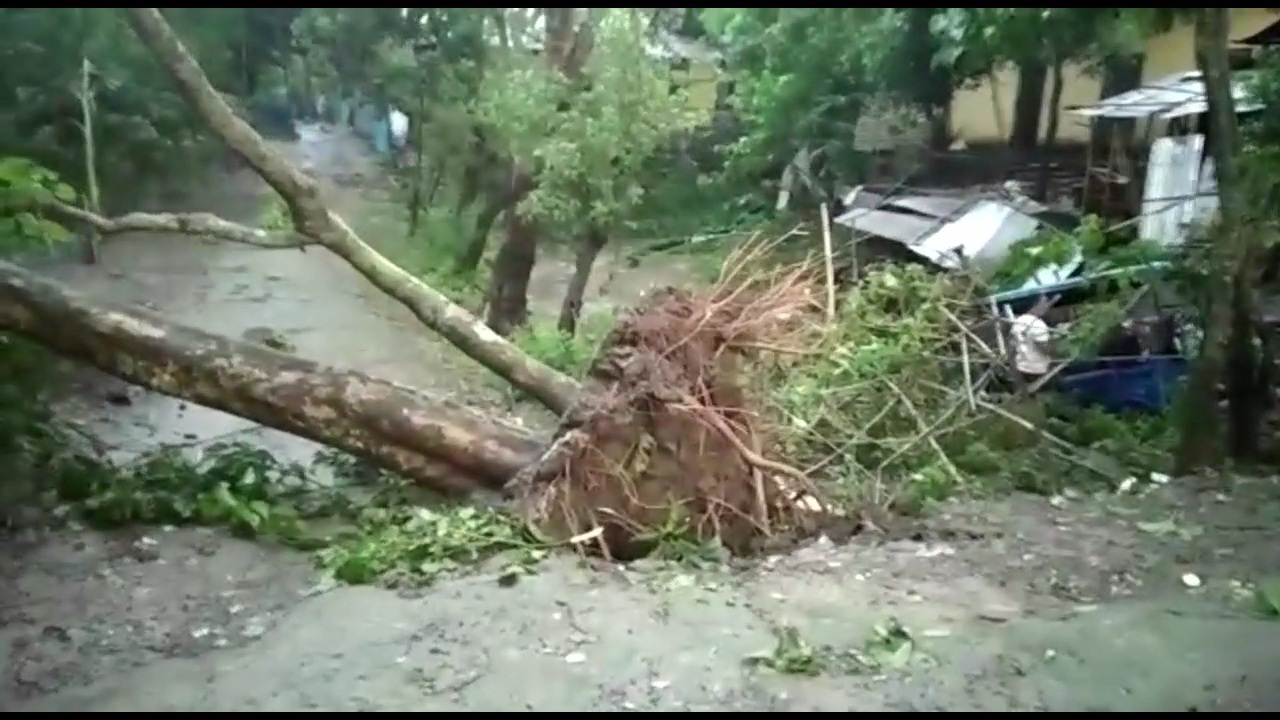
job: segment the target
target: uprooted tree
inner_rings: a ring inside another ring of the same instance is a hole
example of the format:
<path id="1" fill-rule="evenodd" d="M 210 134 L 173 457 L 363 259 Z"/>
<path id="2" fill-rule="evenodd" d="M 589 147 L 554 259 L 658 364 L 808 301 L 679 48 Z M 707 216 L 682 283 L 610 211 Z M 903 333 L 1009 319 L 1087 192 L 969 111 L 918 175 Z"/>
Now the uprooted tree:
<path id="1" fill-rule="evenodd" d="M 87 32 L 129 33 L 111 9 L 74 9 L 87 33 L 76 49 L 88 58 L 96 45 L 126 45 L 131 79 L 136 66 L 169 74 L 185 100 L 128 97 L 130 113 L 194 114 L 268 183 L 287 207 L 292 228 L 272 233 L 206 214 L 102 213 L 92 203 L 76 208 L 69 188 L 40 185 L 23 190 L 9 181 L 15 158 L 0 160 L 4 210 L 18 220 L 41 226 L 49 218 L 107 235 L 125 232 L 177 232 L 293 252 L 330 251 L 472 358 L 562 417 L 553 438 L 541 438 L 417 390 L 169 323 L 141 309 L 103 306 L 13 264 L 0 264 L 0 331 L 15 332 L 134 383 L 216 408 L 350 452 L 431 487 L 461 493 L 477 487 L 511 488 L 531 521 L 560 538 L 592 531 L 612 553 L 633 553 L 636 538 L 671 519 L 739 548 L 772 531 L 794 509 L 791 497 L 805 481 L 800 473 L 768 458 L 771 439 L 751 394 L 737 379 L 756 351 L 814 346 L 802 319 L 811 302 L 803 274 L 763 282 L 739 275 L 700 295 L 668 290 L 618 324 L 582 385 L 526 355 L 463 308 L 378 253 L 325 205 L 320 184 L 271 148 L 213 88 L 234 86 L 217 60 L 200 65 L 177 37 L 176 26 L 196 50 L 218 44 L 195 29 L 208 24 L 202 10 L 128 9 L 140 45 Z M 892 9 L 853 13 L 806 9 L 729 10 L 719 28 L 738 64 L 763 64 L 739 76 L 737 110 L 754 145 L 792 153 L 799 142 L 835 148 L 844 120 L 858 117 L 863 96 L 926 82 L 886 80 L 888 66 L 933 75 L 928 90 L 912 100 L 936 120 L 951 82 L 993 70 L 996 61 L 968 46 L 952 48 L 956 67 L 943 67 L 920 56 L 906 63 L 882 40 L 943 29 L 931 18 Z M 537 130 L 522 133 L 494 122 L 478 140 L 494 166 L 536 170 L 525 201 L 508 219 L 547 222 L 570 215 L 565 235 L 596 242 L 620 222 L 618 208 L 635 199 L 630 173 L 662 134 L 618 117 L 614 129 L 639 138 L 635 157 L 617 151 L 607 136 L 576 143 L 573 110 L 590 110 L 607 76 L 577 85 L 559 83 L 566 65 L 537 74 L 555 91 L 540 108 L 564 122 L 556 149 L 593 148 L 592 162 L 565 161 L 549 170 Z M 882 393 L 866 394 L 860 368 L 855 399 L 832 392 L 832 367 L 797 384 L 789 407 L 808 407 L 827 400 L 841 407 L 823 422 L 850 433 L 821 457 L 803 458 L 811 469 L 829 466 L 847 447 L 873 445 L 867 428 L 879 423 L 885 452 L 852 458 L 847 475 L 875 486 L 919 446 L 938 462 L 906 475 L 928 479 L 937 471 L 958 484 L 993 467 L 964 432 L 948 431 L 972 455 L 962 470 L 936 428 L 963 405 L 980 407 L 940 386 L 943 378 L 911 378 L 932 384 L 941 413 L 930 423 L 893 378 L 874 377 Z M 553 50 L 575 49 L 580 31 L 623 32 L 623 27 L 577 25 L 559 14 L 548 29 Z M 1221 261 L 1236 273 L 1235 290 L 1246 285 L 1252 251 L 1236 242 L 1221 244 Z M 648 79 L 632 86 L 634 102 L 674 111 L 660 88 Z M 413 26 L 408 42 L 422 29 L 422 16 L 392 12 L 375 18 L 354 14 L 352 20 Z M 852 46 L 836 19 L 881 28 Z M 33 14 L 7 10 L 7 37 L 21 37 Z M 485 44 L 483 32 L 437 33 L 440 43 Z M 536 196 L 559 185 L 574 201 L 549 209 Z M 29 85 L 6 76 L 7 100 L 18 105 Z M 868 411 L 867 426 L 852 427 L 845 407 L 856 403 Z M 810 51 L 815 37 L 845 56 L 840 63 Z M 1217 333 L 1205 347 L 1219 350 L 1227 339 L 1220 301 Z M 866 343 L 868 327 L 859 320 L 857 337 L 843 338 L 847 352 Z M 73 105 L 63 94 L 48 116 L 64 118 Z M 1012 31 L 1028 33 L 1025 16 L 1005 14 Z M 892 306 L 901 306 L 902 284 L 890 276 Z M 1204 373 L 1205 398 L 1214 398 L 1214 371 Z M 596 248 L 588 241 L 579 270 L 588 270 Z M 1093 474 L 1111 474 L 1097 463 L 1075 460 Z M 902 411 L 893 423 L 883 421 L 888 406 Z M 64 86 L 70 75 L 66 66 L 51 85 Z M 490 111 L 503 105 L 501 93 L 487 99 Z M 102 89 L 103 106 L 123 100 Z M 419 77 L 412 99 L 426 104 Z M 16 152 L 44 163 L 47 152 Z M 610 47 L 625 57 L 641 47 Z M 183 124 L 181 141 L 200 134 Z M 1246 303 L 1232 312 L 1237 318 L 1250 315 Z M 502 195 L 502 212 L 519 199 Z M 515 247 L 530 262 L 530 244 Z M 894 365 L 904 378 L 919 373 Z M 7 135 L 34 131 L 16 125 Z M 788 456 L 803 459 L 783 440 Z M 1056 50 L 1074 57 L 1079 47 Z M 1233 341 L 1249 336 L 1232 328 Z M 754 152 L 755 160 L 780 154 Z"/>
<path id="2" fill-rule="evenodd" d="M 238 154 L 285 200 L 294 231 L 278 236 L 206 214 L 131 214 L 111 219 L 68 205 L 54 192 L 34 190 L 13 201 L 53 217 L 84 223 L 103 234 L 133 231 L 190 233 L 296 252 L 315 246 L 334 253 L 459 349 L 563 417 L 561 431 L 545 453 L 538 438 L 423 392 L 354 372 L 342 372 L 249 343 L 232 340 L 171 323 L 141 309 L 99 305 L 11 263 L 0 264 L 0 327 L 140 386 L 216 408 L 350 452 L 430 486 L 451 492 L 502 486 L 515 477 L 526 514 L 554 536 L 570 536 L 601 527 L 606 551 L 624 554 L 646 525 L 667 521 L 655 513 L 680 512 L 695 529 L 743 548 L 789 508 L 781 475 L 800 481 L 799 474 L 762 456 L 764 440 L 754 427 L 747 399 L 733 381 L 733 367 L 762 334 L 801 317 L 810 300 L 799 278 L 775 286 L 795 292 L 726 286 L 699 298 L 671 291 L 619 325 L 584 387 L 520 352 L 476 318 L 378 253 L 325 205 L 319 184 L 273 149 L 222 98 L 158 9 L 127 9 L 133 29 L 168 72 L 189 104 L 225 144 Z"/>

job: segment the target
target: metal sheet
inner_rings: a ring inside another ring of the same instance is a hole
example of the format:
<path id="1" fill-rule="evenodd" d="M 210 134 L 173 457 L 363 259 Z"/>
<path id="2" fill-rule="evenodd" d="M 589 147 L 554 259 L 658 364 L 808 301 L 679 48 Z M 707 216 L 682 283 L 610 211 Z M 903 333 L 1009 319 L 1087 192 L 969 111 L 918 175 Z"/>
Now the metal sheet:
<path id="1" fill-rule="evenodd" d="M 1171 75 L 1138 88 L 1106 98 L 1094 104 L 1069 108 L 1069 112 L 1086 117 L 1107 118 L 1148 118 L 1169 119 L 1199 114 L 1207 110 L 1204 85 L 1199 71 L 1190 71 Z M 1263 107 L 1249 98 L 1247 79 L 1248 73 L 1234 73 L 1232 91 L 1238 113 L 1259 110 Z"/>
<path id="2" fill-rule="evenodd" d="M 939 225 L 937 220 L 887 210 L 869 209 L 855 209 L 837 218 L 836 223 L 862 232 L 895 241 L 910 246 L 934 231 Z"/>
<path id="3" fill-rule="evenodd" d="M 894 207 L 906 209 L 920 214 L 936 218 L 948 218 L 953 216 L 966 206 L 971 203 L 971 199 L 956 197 L 920 195 L 909 195 L 889 199 L 886 204 Z"/>

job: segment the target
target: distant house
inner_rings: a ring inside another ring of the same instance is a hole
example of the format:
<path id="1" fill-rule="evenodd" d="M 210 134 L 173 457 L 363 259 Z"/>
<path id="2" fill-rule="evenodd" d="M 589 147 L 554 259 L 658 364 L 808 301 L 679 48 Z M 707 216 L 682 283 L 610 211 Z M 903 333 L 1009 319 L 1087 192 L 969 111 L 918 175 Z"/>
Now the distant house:
<path id="1" fill-rule="evenodd" d="M 1013 105 L 1018 83 L 1017 68 L 1007 68 L 995 74 L 995 88 L 988 79 L 976 87 L 956 92 L 951 105 L 951 122 L 953 134 L 970 144 L 1005 141 L 1001 129 L 1006 133 L 1012 124 Z M 1147 40 L 1141 77 L 1144 82 L 1155 81 L 1178 73 L 1196 70 L 1193 27 L 1188 22 Z M 1082 66 L 1066 67 L 1064 90 L 1059 111 L 1059 139 L 1083 141 L 1088 138 L 1089 128 L 1080 118 L 1067 112 L 1065 108 L 1095 103 L 1103 93 L 1100 78 Z M 1267 35 L 1262 32 L 1280 20 L 1280 12 L 1274 9 L 1251 8 L 1231 8 L 1229 36 L 1237 42 L 1246 41 L 1251 45 L 1267 44 Z M 1040 134 L 1044 132 L 1049 114 L 1046 108 L 1041 117 Z M 1047 104 L 1050 93 L 1046 90 L 1044 97 Z"/>
<path id="2" fill-rule="evenodd" d="M 673 67 L 674 82 L 683 86 L 687 91 L 691 108 L 707 123 L 711 120 L 729 85 L 722 69 L 723 64 L 721 54 L 709 44 L 661 30 L 650 47 L 650 53 L 656 57 L 668 59 Z"/>

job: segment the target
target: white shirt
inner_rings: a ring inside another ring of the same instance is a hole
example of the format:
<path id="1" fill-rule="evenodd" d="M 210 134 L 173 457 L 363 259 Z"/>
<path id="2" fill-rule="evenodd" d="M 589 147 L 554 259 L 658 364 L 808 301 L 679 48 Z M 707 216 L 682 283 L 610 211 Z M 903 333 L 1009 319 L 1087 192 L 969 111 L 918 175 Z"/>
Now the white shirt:
<path id="1" fill-rule="evenodd" d="M 1023 314 L 1014 319 L 1010 332 L 1014 348 L 1016 370 L 1025 374 L 1042 375 L 1048 372 L 1051 362 L 1050 356 L 1042 348 L 1050 342 L 1051 336 L 1048 325 L 1040 318 L 1033 315 Z"/>

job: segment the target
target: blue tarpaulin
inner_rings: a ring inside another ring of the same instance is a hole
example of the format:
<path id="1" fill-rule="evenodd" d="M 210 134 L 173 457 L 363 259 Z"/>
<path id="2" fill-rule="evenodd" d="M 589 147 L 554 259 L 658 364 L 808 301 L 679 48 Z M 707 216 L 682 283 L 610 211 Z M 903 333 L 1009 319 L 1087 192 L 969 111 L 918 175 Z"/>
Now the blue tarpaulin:
<path id="1" fill-rule="evenodd" d="M 1103 358 L 1071 363 L 1058 377 L 1056 386 L 1059 391 L 1083 405 L 1095 405 L 1111 412 L 1161 412 L 1168 408 L 1187 374 L 1188 360 L 1180 355 L 1163 355 L 1140 358 Z"/>

